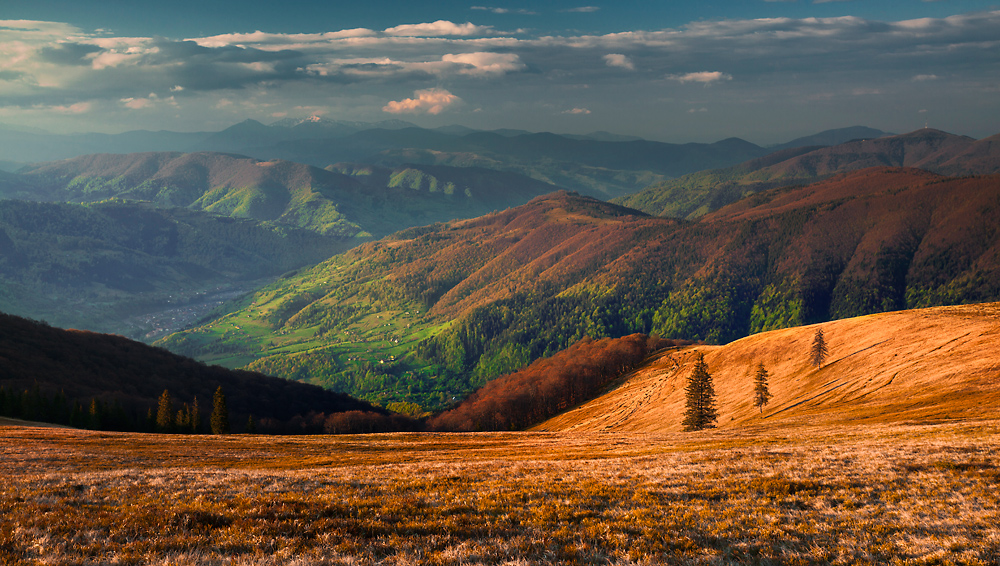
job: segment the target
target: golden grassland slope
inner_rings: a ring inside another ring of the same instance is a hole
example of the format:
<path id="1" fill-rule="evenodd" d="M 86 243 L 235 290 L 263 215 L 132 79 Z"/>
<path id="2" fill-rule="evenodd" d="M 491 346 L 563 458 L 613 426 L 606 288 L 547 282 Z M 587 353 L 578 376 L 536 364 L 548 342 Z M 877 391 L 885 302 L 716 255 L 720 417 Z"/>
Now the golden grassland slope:
<path id="1" fill-rule="evenodd" d="M 942 564 L 993 565 L 1000 554 L 1000 473 L 996 461 L 1000 440 L 999 420 L 926 425 L 762 426 L 661 435 L 572 433 L 394 434 L 345 437 L 164 436 L 0 426 L 0 564 L 169 564 L 173 566 L 381 565 L 690 564 Z"/>
<path id="2" fill-rule="evenodd" d="M 774 426 L 778 423 L 923 422 L 1000 417 L 1000 354 L 996 349 L 1000 335 L 1000 302 L 891 312 L 761 333 L 721 346 L 696 346 L 667 350 L 599 397 L 535 427 L 538 431 L 597 431 L 672 432 L 680 430 L 685 404 L 685 386 L 698 353 L 704 355 L 714 380 L 720 429 L 753 425 Z M 769 390 L 774 396 L 761 414 L 752 404 L 756 364 L 763 363 L 769 374 Z M 830 353 L 822 369 L 811 364 L 810 350 L 816 331 L 822 327 Z"/>

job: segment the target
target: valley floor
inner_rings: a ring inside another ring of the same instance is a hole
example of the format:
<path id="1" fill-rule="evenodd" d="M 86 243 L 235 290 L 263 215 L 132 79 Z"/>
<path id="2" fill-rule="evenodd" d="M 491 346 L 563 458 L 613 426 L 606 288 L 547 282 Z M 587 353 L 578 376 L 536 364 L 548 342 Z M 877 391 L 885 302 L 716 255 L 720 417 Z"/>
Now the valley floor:
<path id="1" fill-rule="evenodd" d="M 673 434 L 597 433 L 396 434 L 348 437 L 164 436 L 0 426 L 0 564 L 169 564 L 173 565 L 370 564 L 892 564 L 997 564 L 1000 557 L 1000 420 L 816 426 L 759 426 Z"/>

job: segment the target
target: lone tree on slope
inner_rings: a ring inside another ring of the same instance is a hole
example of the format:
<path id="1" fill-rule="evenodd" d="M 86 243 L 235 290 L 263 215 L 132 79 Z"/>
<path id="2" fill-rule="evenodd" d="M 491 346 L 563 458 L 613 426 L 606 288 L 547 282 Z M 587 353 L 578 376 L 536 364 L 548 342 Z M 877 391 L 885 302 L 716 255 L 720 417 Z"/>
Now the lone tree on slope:
<path id="1" fill-rule="evenodd" d="M 213 396 L 213 410 L 210 418 L 212 434 L 228 434 L 230 430 L 228 410 L 226 404 L 225 396 L 220 385 Z"/>
<path id="2" fill-rule="evenodd" d="M 824 360 L 828 353 L 827 347 L 822 329 L 818 327 L 813 341 L 811 351 L 812 362 L 819 368 L 821 368 Z"/>
<path id="3" fill-rule="evenodd" d="M 754 378 L 754 406 L 759 408 L 762 414 L 763 408 L 773 396 L 769 391 L 767 377 L 768 379 L 768 373 L 761 361 L 758 365 L 756 374 Z"/>
<path id="4" fill-rule="evenodd" d="M 715 395 L 711 376 L 708 371 L 708 367 L 704 359 L 703 354 L 699 354 L 699 358 L 689 379 L 685 390 L 686 394 L 686 409 L 682 423 L 684 431 L 693 431 L 713 427 L 717 419 L 717 413 L 715 407 Z"/>

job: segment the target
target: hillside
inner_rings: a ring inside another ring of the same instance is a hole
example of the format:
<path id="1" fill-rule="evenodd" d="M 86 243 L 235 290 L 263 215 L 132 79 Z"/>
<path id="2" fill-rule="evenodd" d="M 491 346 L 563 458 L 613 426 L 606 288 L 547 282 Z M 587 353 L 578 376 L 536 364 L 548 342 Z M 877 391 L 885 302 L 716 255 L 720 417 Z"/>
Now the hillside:
<path id="1" fill-rule="evenodd" d="M 352 241 L 328 237 L 309 230 L 278 226 L 247 219 L 233 219 L 180 208 L 159 208 L 139 203 L 105 202 L 86 205 L 0 200 L 0 311 L 47 320 L 57 325 L 120 333 L 138 338 L 162 328 L 175 329 L 204 315 L 220 297 L 245 292 L 244 287 L 318 261 L 350 248 Z"/>
<path id="2" fill-rule="evenodd" d="M 208 366 L 122 337 L 74 330 L 64 330 L 10 315 L 0 314 L 0 359 L 3 363 L 0 375 L 0 413 L 30 420 L 64 422 L 72 416 L 67 414 L 77 404 L 87 407 L 95 400 L 106 410 L 107 426 L 126 430 L 146 430 L 147 410 L 156 410 L 158 398 L 167 389 L 177 409 L 198 399 L 203 420 L 202 431 L 206 430 L 214 392 L 221 386 L 224 390 L 233 428 L 241 432 L 251 414 L 265 429 L 277 432 L 285 430 L 312 431 L 322 430 L 325 415 L 350 411 L 361 411 L 383 415 L 385 411 L 346 396 L 311 386 L 255 373 L 228 370 L 215 366 Z"/>
<path id="3" fill-rule="evenodd" d="M 784 149 L 764 157 L 722 169 L 698 172 L 648 187 L 636 194 L 618 198 L 614 202 L 655 215 L 688 218 L 695 218 L 757 192 L 776 187 L 807 184 L 838 174 L 873 167 L 914 167 L 949 175 L 991 174 L 1000 170 L 1000 144 L 996 143 L 995 137 L 977 141 L 964 136 L 958 136 L 931 129 L 923 129 L 906 134 L 851 141 L 830 147 L 807 146 Z"/>
<path id="4" fill-rule="evenodd" d="M 583 337 L 614 337 L 637 333 L 722 343 L 760 331 L 898 309 L 1000 299 L 1000 236 L 993 213 L 1000 207 L 1000 177 L 949 178 L 914 169 L 873 168 L 804 187 L 767 191 L 693 222 L 643 216 L 633 210 L 564 192 L 540 197 L 523 206 L 474 219 L 408 230 L 354 249 L 313 268 L 300 271 L 230 306 L 209 323 L 162 340 L 162 346 L 205 360 L 316 383 L 373 400 L 414 401 L 429 407 L 444 407 L 490 379 L 567 347 Z"/>
<path id="5" fill-rule="evenodd" d="M 406 165 L 375 175 L 370 166 L 346 164 L 326 170 L 288 161 L 262 161 L 238 155 L 202 152 L 180 153 L 99 154 L 27 167 L 19 171 L 23 184 L 15 183 L 16 179 L 0 178 L 0 193 L 7 198 L 54 201 L 91 202 L 113 198 L 147 201 L 166 207 L 185 207 L 221 215 L 260 220 L 343 238 L 381 236 L 408 227 L 459 218 L 477 216 L 493 210 L 522 204 L 533 197 L 559 188 L 515 174 L 492 171 Z"/>
<path id="6" fill-rule="evenodd" d="M 760 426 L 877 423 L 934 423 L 951 420 L 997 419 L 1000 415 L 1000 360 L 994 348 L 1000 335 L 1000 302 L 891 312 L 761 333 L 721 346 L 689 346 L 664 352 L 598 397 L 533 428 L 539 431 L 679 432 L 685 405 L 684 389 L 697 353 L 705 354 L 717 396 L 718 428 Z M 762 413 L 752 406 L 753 376 L 757 363 L 765 364 L 773 397 Z M 820 370 L 810 363 L 809 350 L 817 328 L 822 328 L 830 351 L 827 363 Z"/>

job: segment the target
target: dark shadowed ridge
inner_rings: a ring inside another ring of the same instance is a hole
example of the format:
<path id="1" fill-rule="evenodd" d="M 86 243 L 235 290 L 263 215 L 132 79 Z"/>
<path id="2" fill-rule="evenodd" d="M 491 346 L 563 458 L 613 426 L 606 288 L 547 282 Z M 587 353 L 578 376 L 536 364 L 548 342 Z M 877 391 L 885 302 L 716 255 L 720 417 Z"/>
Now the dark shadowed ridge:
<path id="1" fill-rule="evenodd" d="M 226 396 L 230 420 L 239 432 L 250 414 L 257 420 L 275 420 L 278 428 L 310 413 L 338 413 L 348 411 L 360 411 L 386 414 L 384 410 L 358 400 L 313 386 L 255 373 L 208 366 L 171 353 L 117 336 L 72 330 L 64 330 L 10 315 L 0 314 L 0 357 L 3 361 L 0 383 L 7 394 L 36 389 L 45 394 L 61 393 L 70 402 L 79 401 L 86 405 L 94 398 L 109 406 L 116 401 L 138 419 L 144 419 L 148 408 L 156 410 L 157 398 L 168 389 L 177 410 L 183 402 L 191 404 L 196 396 L 204 418 L 210 412 L 213 393 L 221 385 Z"/>

